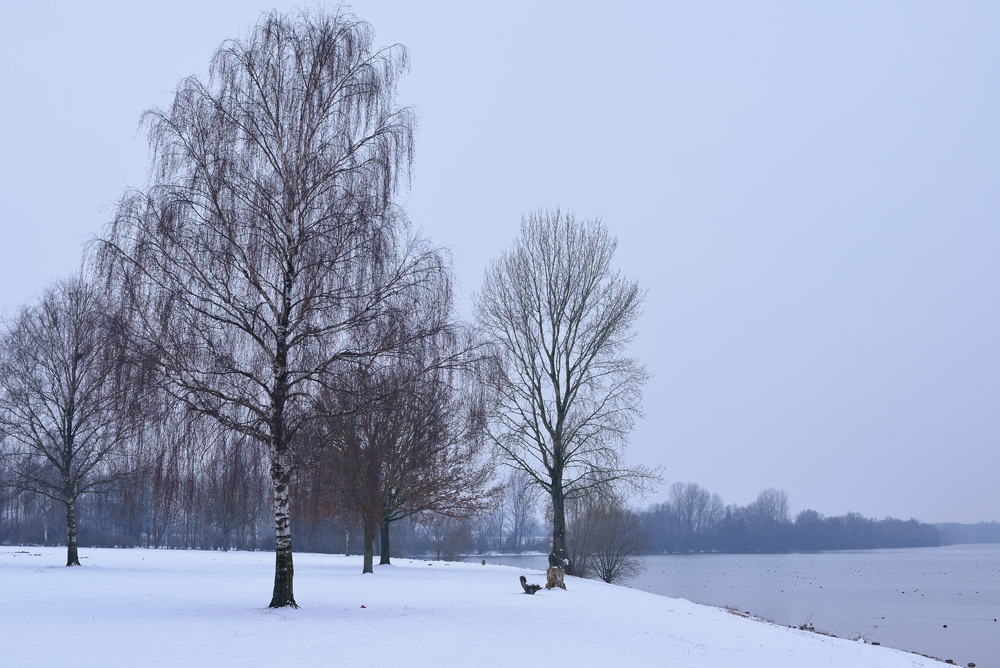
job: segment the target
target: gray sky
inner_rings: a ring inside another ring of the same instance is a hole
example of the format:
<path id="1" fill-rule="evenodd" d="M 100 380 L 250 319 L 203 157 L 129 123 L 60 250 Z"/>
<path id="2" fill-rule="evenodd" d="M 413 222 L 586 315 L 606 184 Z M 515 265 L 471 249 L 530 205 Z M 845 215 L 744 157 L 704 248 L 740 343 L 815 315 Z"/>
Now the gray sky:
<path id="1" fill-rule="evenodd" d="M 694 481 L 741 505 L 769 486 L 788 490 L 794 509 L 966 522 L 1000 518 L 1000 38 L 1000 5 L 989 2 L 588 3 L 356 2 L 354 10 L 376 28 L 378 44 L 399 42 L 409 47 L 413 65 L 400 90 L 399 102 L 416 106 L 421 121 L 412 187 L 406 197 L 413 223 L 453 251 L 465 313 L 488 260 L 513 240 L 522 211 L 541 205 L 602 217 L 619 240 L 618 265 L 649 291 L 633 351 L 655 376 L 645 390 L 646 417 L 633 434 L 630 460 L 664 466 L 668 481 Z M 148 106 L 165 104 L 180 77 L 203 72 L 220 41 L 243 34 L 268 5 L 242 1 L 4 3 L 0 21 L 0 203 L 0 307 L 10 310 L 78 266 L 83 241 L 102 227 L 123 187 L 145 181 L 147 154 L 138 116 Z"/>

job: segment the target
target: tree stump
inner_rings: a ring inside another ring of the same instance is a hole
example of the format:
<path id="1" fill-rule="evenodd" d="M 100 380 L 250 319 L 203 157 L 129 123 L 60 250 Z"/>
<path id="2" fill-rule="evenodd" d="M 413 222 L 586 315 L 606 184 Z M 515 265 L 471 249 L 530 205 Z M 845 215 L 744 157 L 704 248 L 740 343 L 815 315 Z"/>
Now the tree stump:
<path id="1" fill-rule="evenodd" d="M 565 590 L 566 588 L 564 581 L 565 573 L 564 569 L 557 567 L 549 567 L 547 570 L 547 578 L 546 589 L 551 589 L 555 587 L 559 587 Z"/>
<path id="2" fill-rule="evenodd" d="M 519 579 L 522 587 L 524 590 L 525 594 L 534 595 L 537 591 L 541 589 L 541 586 L 537 584 L 527 584 L 526 577 L 522 575 Z"/>

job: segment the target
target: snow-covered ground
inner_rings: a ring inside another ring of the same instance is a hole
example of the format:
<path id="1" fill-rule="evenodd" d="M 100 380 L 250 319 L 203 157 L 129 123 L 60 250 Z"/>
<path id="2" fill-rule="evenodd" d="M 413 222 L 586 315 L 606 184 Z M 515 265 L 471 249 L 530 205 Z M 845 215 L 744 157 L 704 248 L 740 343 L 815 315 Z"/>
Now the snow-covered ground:
<path id="1" fill-rule="evenodd" d="M 273 554 L 263 553 L 81 549 L 82 568 L 64 568 L 65 551 L 56 548 L 0 547 L 0 666 L 242 666 L 518 666 L 659 666 L 713 668 L 793 667 L 902 668 L 943 665 L 921 656 L 745 619 L 722 610 L 592 581 L 567 578 L 568 591 L 554 590 L 527 597 L 520 591 L 519 574 L 544 585 L 544 574 L 501 566 L 402 560 L 362 576 L 360 557 L 295 554 L 295 593 L 300 609 L 267 610 L 273 574 Z"/>

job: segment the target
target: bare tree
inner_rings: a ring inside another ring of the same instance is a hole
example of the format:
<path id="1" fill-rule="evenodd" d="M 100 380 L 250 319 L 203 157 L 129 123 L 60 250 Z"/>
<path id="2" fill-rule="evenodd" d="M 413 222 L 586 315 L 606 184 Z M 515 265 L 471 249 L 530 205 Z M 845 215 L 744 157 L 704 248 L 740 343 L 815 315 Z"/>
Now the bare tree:
<path id="1" fill-rule="evenodd" d="M 595 576 L 607 583 L 612 583 L 633 578 L 645 568 L 640 555 L 647 549 L 647 538 L 642 528 L 639 516 L 619 500 L 605 498 L 594 510 L 596 515 L 591 552 L 591 563 Z"/>
<path id="2" fill-rule="evenodd" d="M 712 494 L 695 483 L 674 482 L 670 488 L 670 504 L 674 515 L 676 550 L 687 551 L 703 549 L 701 542 L 723 518 L 726 506 L 718 494 Z"/>
<path id="3" fill-rule="evenodd" d="M 568 499 L 565 505 L 567 535 L 566 540 L 567 550 L 566 554 L 573 567 L 573 574 L 579 577 L 591 577 L 593 573 L 591 561 L 591 557 L 596 530 L 596 515 L 592 510 L 605 491 L 600 489 L 597 494 L 591 494 Z M 551 502 L 548 509 L 551 515 Z"/>
<path id="4" fill-rule="evenodd" d="M 789 501 L 787 492 L 773 488 L 769 488 L 760 492 L 756 500 L 746 508 L 746 517 L 753 542 L 757 545 L 757 550 L 766 552 L 780 550 L 786 542 L 784 534 L 790 527 L 790 518 Z"/>
<path id="5" fill-rule="evenodd" d="M 243 443 L 239 435 L 230 433 L 223 436 L 206 462 L 204 470 L 207 519 L 221 534 L 221 546 L 223 550 L 242 547 L 245 537 L 251 533 L 256 510 L 266 501 L 267 493 L 263 461 L 256 443 Z"/>
<path id="6" fill-rule="evenodd" d="M 418 373 L 427 363 L 418 361 L 376 369 L 359 365 L 352 383 L 340 393 L 338 411 L 342 416 L 325 422 L 322 438 L 329 441 L 330 482 L 341 505 L 351 508 L 362 523 L 364 544 L 364 573 L 373 572 L 373 548 L 376 529 L 381 528 L 381 564 L 389 563 L 389 524 L 424 510 L 455 518 L 466 518 L 486 508 L 497 490 L 488 488 L 492 470 L 491 462 L 481 456 L 482 449 L 470 411 L 468 391 L 456 369 L 442 369 Z M 444 346 L 439 340 L 433 346 Z"/>
<path id="7" fill-rule="evenodd" d="M 180 82 L 171 107 L 146 112 L 153 154 L 150 189 L 124 196 L 113 224 L 97 246 L 102 268 L 136 317 L 135 337 L 156 354 L 170 391 L 187 406 L 264 445 L 268 451 L 274 509 L 276 560 L 271 607 L 295 606 L 288 485 L 296 467 L 295 436 L 315 414 L 317 388 L 334 366 L 400 348 L 400 330 L 386 326 L 381 340 L 366 339 L 367 349 L 356 349 L 347 333 L 374 321 L 391 319 L 394 298 L 420 299 L 420 290 L 448 271 L 440 252 L 402 234 L 407 222 L 392 201 L 412 158 L 413 113 L 393 103 L 397 79 L 407 66 L 407 55 L 402 46 L 374 49 L 372 28 L 341 8 L 333 13 L 266 13 L 245 39 L 227 41 L 215 52 L 207 82 L 193 76 Z M 406 333 L 415 338 L 444 325 L 432 317 Z"/>
<path id="8" fill-rule="evenodd" d="M 521 470 L 513 469 L 509 473 L 504 494 L 504 505 L 508 510 L 505 517 L 506 539 L 507 548 L 510 552 L 519 553 L 524 551 L 527 542 L 536 527 L 535 514 L 538 490 L 530 476 Z"/>
<path id="9" fill-rule="evenodd" d="M 645 568 L 641 556 L 647 550 L 648 540 L 638 513 L 632 511 L 613 489 L 602 488 L 596 493 L 569 501 L 567 505 L 567 546 L 577 575 L 581 577 L 596 577 L 608 583 L 612 583 L 632 578 Z"/>
<path id="10" fill-rule="evenodd" d="M 475 518 L 473 532 L 476 550 L 483 553 L 492 552 L 499 553 L 503 551 L 504 533 L 508 512 L 505 495 L 501 495 L 494 506 L 487 512 L 482 513 Z"/>
<path id="11" fill-rule="evenodd" d="M 649 376 L 639 362 L 625 355 L 644 295 L 635 283 L 624 280 L 611 266 L 616 243 L 600 220 L 582 220 L 557 212 L 535 211 L 522 219 L 520 236 L 511 248 L 489 266 L 476 305 L 477 321 L 496 344 L 502 363 L 495 380 L 499 399 L 487 418 L 487 432 L 505 463 L 528 474 L 551 499 L 553 518 L 553 553 L 557 559 L 566 560 L 566 501 L 586 495 L 598 486 L 615 485 L 643 490 L 658 480 L 658 472 L 626 465 L 622 456 L 627 436 L 640 414 L 641 386 Z"/>
<path id="12" fill-rule="evenodd" d="M 136 403 L 141 385 L 135 369 L 125 360 L 120 330 L 98 291 L 80 278 L 60 282 L 46 291 L 37 304 L 23 307 L 9 323 L 0 340 L 0 426 L 5 434 L 3 460 L 11 486 L 45 496 L 65 507 L 67 539 L 67 566 L 79 565 L 76 512 L 77 499 L 84 493 L 105 491 L 115 478 L 107 462 L 124 442 L 136 433 L 140 408 Z"/>
<path id="13" fill-rule="evenodd" d="M 447 561 L 461 561 L 467 554 L 472 544 L 472 534 L 469 519 L 433 513 L 429 513 L 424 523 L 427 529 L 427 535 L 430 545 L 430 552 L 436 560 Z"/>

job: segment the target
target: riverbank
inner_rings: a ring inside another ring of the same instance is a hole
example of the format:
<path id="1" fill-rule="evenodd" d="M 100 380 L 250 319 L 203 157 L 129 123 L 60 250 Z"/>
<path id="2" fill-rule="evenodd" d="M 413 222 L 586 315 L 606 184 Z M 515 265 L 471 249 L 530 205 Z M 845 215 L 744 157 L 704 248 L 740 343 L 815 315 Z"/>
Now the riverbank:
<path id="1" fill-rule="evenodd" d="M 647 569 L 627 585 L 657 594 L 717 606 L 732 606 L 787 626 L 811 624 L 817 629 L 845 638 L 862 638 L 891 647 L 951 659 L 963 667 L 972 661 L 982 668 L 1000 668 L 1000 612 L 1000 544 L 982 544 L 929 548 L 750 555 L 701 554 L 691 555 L 653 555 L 645 558 Z M 492 562 L 527 568 L 544 568 L 544 557 L 487 557 Z"/>
<path id="2" fill-rule="evenodd" d="M 530 570 L 474 564 L 403 560 L 361 576 L 361 558 L 297 553 L 295 587 L 299 609 L 264 609 L 270 592 L 274 556 L 264 553 L 81 549 L 82 568 L 63 568 L 64 551 L 57 548 L 0 547 L 0 636 L 6 664 L 22 666 L 171 666 L 182 665 L 253 666 L 277 665 L 320 666 L 359 664 L 425 666 L 555 666 L 670 665 L 703 668 L 806 666 L 901 668 L 941 666 L 935 661 L 895 650 L 754 621 L 720 609 L 591 581 L 568 578 L 568 591 L 543 591 L 533 597 L 522 594 L 516 578 L 523 573 L 532 581 L 544 581 L 544 575 Z"/>

